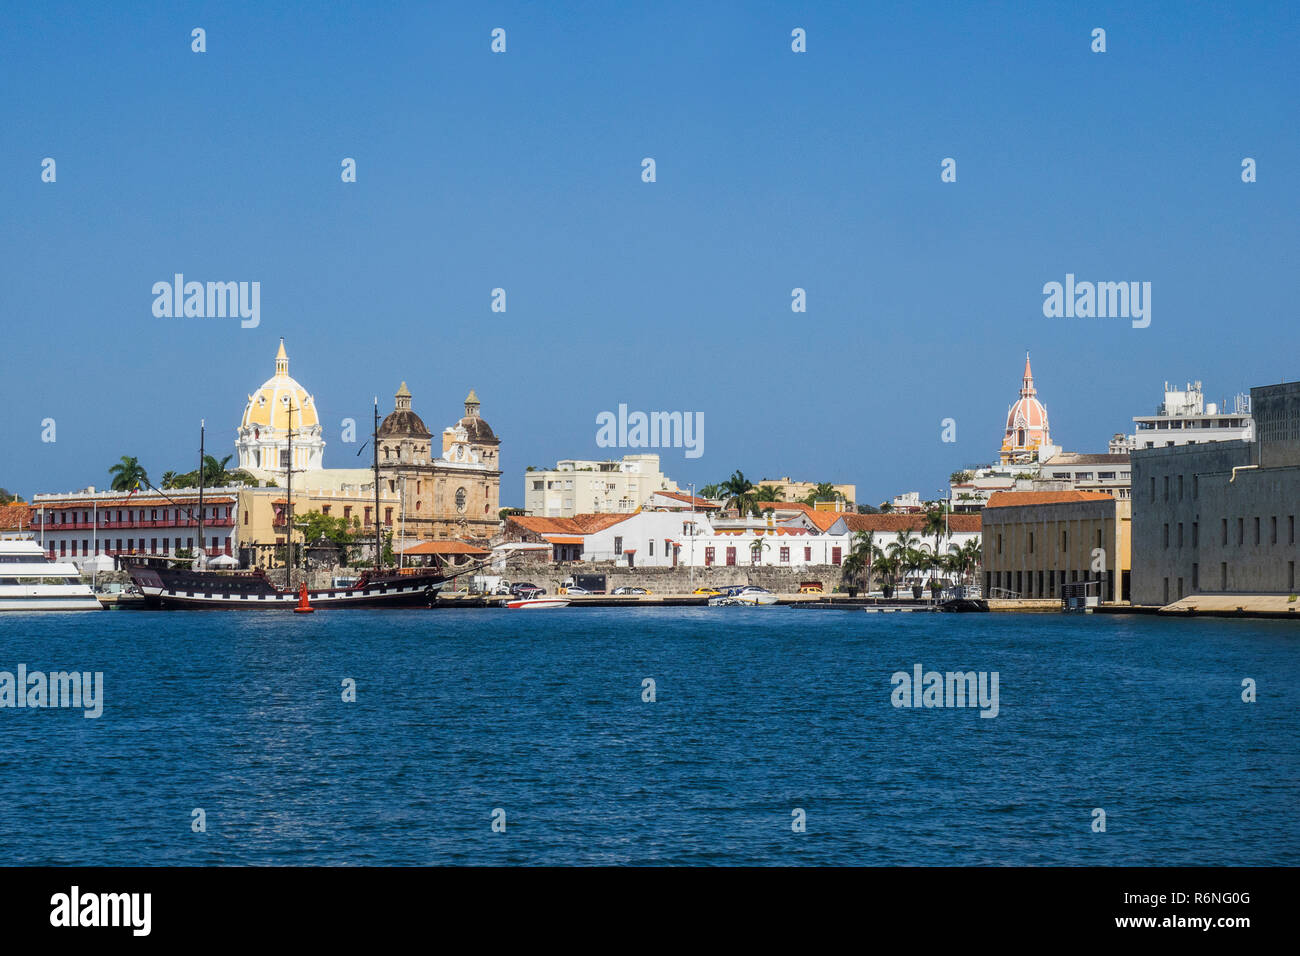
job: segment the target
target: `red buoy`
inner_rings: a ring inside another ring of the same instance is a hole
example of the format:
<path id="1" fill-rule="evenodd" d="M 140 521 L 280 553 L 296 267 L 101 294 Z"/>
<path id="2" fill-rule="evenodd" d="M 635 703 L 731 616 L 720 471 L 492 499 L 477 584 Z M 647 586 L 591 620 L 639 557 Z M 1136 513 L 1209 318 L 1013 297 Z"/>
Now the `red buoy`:
<path id="1" fill-rule="evenodd" d="M 308 600 L 308 589 L 305 581 L 300 584 L 300 598 L 298 606 L 294 609 L 294 613 L 304 614 L 309 613 L 314 613 L 314 608 L 311 607 Z"/>

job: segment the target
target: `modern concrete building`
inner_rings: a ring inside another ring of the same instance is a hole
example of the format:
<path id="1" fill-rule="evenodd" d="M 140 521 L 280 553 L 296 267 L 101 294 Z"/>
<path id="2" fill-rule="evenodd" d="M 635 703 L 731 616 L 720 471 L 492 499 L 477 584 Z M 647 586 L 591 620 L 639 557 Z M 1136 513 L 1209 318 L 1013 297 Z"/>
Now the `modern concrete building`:
<path id="1" fill-rule="evenodd" d="M 1300 551 L 1295 526 L 1300 513 L 1300 381 L 1250 390 L 1256 440 L 1159 446 L 1133 451 L 1134 566 L 1133 603 L 1164 606 L 1195 595 L 1241 594 L 1241 607 L 1249 603 L 1248 596 L 1296 594 Z"/>
<path id="2" fill-rule="evenodd" d="M 557 462 L 555 469 L 527 471 L 524 476 L 524 510 L 532 516 L 560 518 L 582 513 L 631 513 L 642 507 L 655 493 L 662 491 L 678 492 L 678 485 L 660 472 L 660 456 L 654 454 L 626 455 L 621 461 L 567 460 Z"/>
<path id="3" fill-rule="evenodd" d="M 1127 599 L 1130 580 L 1130 501 L 1097 492 L 1061 491 L 1057 492 L 1007 492 L 993 495 L 982 513 L 982 556 L 985 596 L 1060 599 L 1063 585 L 1097 581 L 1102 602 Z"/>

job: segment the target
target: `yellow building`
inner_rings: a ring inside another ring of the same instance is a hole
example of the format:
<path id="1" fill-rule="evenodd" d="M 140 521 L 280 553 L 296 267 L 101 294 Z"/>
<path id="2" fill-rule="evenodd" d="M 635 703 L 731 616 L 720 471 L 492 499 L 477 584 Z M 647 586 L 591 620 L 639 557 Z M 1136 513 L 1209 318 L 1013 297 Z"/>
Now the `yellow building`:
<path id="1" fill-rule="evenodd" d="M 1062 585 L 1095 581 L 1102 601 L 1128 600 L 1131 565 L 1131 501 L 1096 492 L 1066 491 L 1058 492 L 994 492 L 982 512 L 982 559 L 986 597 L 1007 597 L 1060 599 Z"/>
<path id="2" fill-rule="evenodd" d="M 236 535 L 242 563 L 248 566 L 274 567 L 285 563 L 284 547 L 288 541 L 288 500 L 285 487 L 245 487 L 237 490 Z M 368 560 L 373 558 L 376 503 L 372 473 L 361 470 L 351 472 L 357 483 L 340 482 L 333 488 L 293 488 L 293 514 L 297 519 L 313 511 L 347 521 Z M 400 504 L 400 497 L 389 492 L 381 484 L 378 517 L 382 536 L 397 535 Z M 304 544 L 299 531 L 294 537 L 295 543 Z M 332 477 L 341 477 L 336 469 Z"/>
<path id="3" fill-rule="evenodd" d="M 782 501 L 789 502 L 805 501 L 818 488 L 818 484 L 813 482 L 794 481 L 788 477 L 770 479 L 766 478 L 754 483 L 758 487 L 769 485 L 779 489 Z M 852 506 L 856 501 L 856 484 L 836 484 L 832 486 L 843 499 L 846 505 Z M 833 503 L 820 503 L 816 507 L 828 506 L 823 510 L 836 510 Z"/>

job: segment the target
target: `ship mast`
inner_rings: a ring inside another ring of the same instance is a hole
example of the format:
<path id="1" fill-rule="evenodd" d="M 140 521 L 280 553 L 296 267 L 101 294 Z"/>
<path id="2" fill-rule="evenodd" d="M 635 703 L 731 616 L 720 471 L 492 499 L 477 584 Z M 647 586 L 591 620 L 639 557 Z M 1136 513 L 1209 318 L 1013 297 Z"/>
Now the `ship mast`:
<path id="1" fill-rule="evenodd" d="M 292 401 L 290 401 L 288 411 L 288 426 L 287 431 L 288 449 L 288 459 L 286 463 L 286 495 L 287 535 L 288 549 L 286 586 L 288 590 L 292 591 L 293 585 L 294 554 L 293 543 L 293 515 L 292 482 L 293 461 L 292 450 L 292 438 L 293 434 L 292 423 Z"/>
<path id="2" fill-rule="evenodd" d="M 377 445 L 379 421 L 377 395 L 374 399 L 374 429 L 372 438 L 373 468 L 375 487 L 375 517 L 376 539 L 375 568 L 377 572 L 382 571 L 382 551 L 380 523 L 380 480 L 378 450 L 378 443 Z"/>
<path id="3" fill-rule="evenodd" d="M 207 563 L 207 558 L 205 542 L 204 513 L 203 499 L 204 495 L 205 459 L 205 420 L 201 418 L 201 430 L 199 472 L 198 519 L 198 538 L 201 558 L 199 562 L 199 569 L 206 569 Z"/>

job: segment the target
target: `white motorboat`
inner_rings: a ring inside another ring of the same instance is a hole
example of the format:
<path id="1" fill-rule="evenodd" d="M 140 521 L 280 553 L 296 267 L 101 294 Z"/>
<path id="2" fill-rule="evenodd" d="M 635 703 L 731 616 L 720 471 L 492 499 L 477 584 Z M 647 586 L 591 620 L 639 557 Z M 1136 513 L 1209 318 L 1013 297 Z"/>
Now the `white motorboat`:
<path id="1" fill-rule="evenodd" d="M 751 585 L 728 588 L 720 595 L 709 600 L 708 605 L 713 606 L 752 606 L 773 605 L 778 602 L 778 596 L 764 588 Z"/>
<path id="2" fill-rule="evenodd" d="M 541 597 L 537 598 L 523 598 L 507 601 L 504 606 L 514 609 L 547 609 L 565 607 L 571 604 L 569 600 L 558 597 Z"/>
<path id="3" fill-rule="evenodd" d="M 36 541 L 25 539 L 2 539 L 0 543 L 0 611 L 34 612 L 39 611 L 102 610 L 102 605 L 89 586 L 82 583 L 78 569 L 72 563 L 51 560 Z"/>

